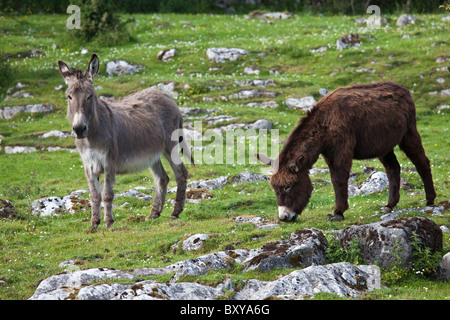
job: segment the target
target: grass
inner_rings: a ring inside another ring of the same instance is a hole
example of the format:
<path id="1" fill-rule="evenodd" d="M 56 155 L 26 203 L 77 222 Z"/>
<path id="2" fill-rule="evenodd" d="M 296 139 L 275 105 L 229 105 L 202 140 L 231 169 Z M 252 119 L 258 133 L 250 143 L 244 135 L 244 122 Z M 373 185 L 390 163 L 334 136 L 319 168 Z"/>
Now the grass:
<path id="1" fill-rule="evenodd" d="M 75 190 L 88 188 L 78 153 L 40 151 L 28 154 L 4 154 L 5 146 L 18 145 L 31 146 L 41 149 L 50 146 L 74 148 L 74 139 L 38 138 L 40 134 L 52 130 L 71 131 L 65 116 L 66 103 L 63 90 L 54 90 L 56 86 L 64 83 L 57 70 L 57 59 L 82 69 L 86 68 L 91 53 L 96 52 L 100 59 L 100 76 L 94 80 L 100 94 L 112 94 L 116 98 L 164 81 L 175 81 L 180 95 L 176 101 L 182 107 L 216 108 L 217 114 L 237 117 L 236 123 L 251 122 L 262 118 L 270 120 L 280 132 L 280 138 L 285 139 L 304 112 L 284 107 L 285 98 L 311 95 L 320 100 L 319 88 L 332 90 L 340 86 L 388 80 L 400 82 L 410 89 L 416 104 L 418 126 L 426 153 L 430 159 L 439 202 L 449 199 L 450 190 L 449 173 L 450 153 L 449 112 L 434 110 L 437 105 L 448 104 L 448 98 L 427 93 L 448 88 L 450 80 L 447 72 L 434 70 L 446 64 L 435 63 L 436 57 L 448 55 L 448 25 L 441 21 L 441 15 L 417 15 L 418 24 L 398 29 L 391 15 L 389 27 L 370 30 L 355 26 L 354 17 L 298 15 L 291 19 L 268 22 L 246 19 L 242 16 L 158 14 L 133 15 L 136 21 L 128 26 L 135 42 L 117 47 L 98 47 L 94 42 L 81 47 L 73 43 L 65 28 L 66 15 L 1 16 L 2 52 L 12 55 L 34 49 L 42 49 L 42 57 L 10 58 L 13 79 L 9 86 L 21 82 L 34 97 L 4 100 L 1 107 L 39 103 L 56 105 L 56 112 L 45 116 L 16 115 L 12 120 L 0 120 L 1 147 L 0 154 L 0 198 L 11 200 L 17 209 L 16 218 L 0 219 L 0 279 L 5 282 L 0 287 L 0 299 L 28 299 L 41 279 L 63 271 L 57 266 L 62 261 L 75 259 L 80 268 L 105 267 L 126 270 L 143 267 L 159 267 L 232 246 L 236 248 L 257 248 L 269 241 L 278 240 L 301 228 L 316 227 L 326 232 L 356 224 L 379 221 L 380 207 L 387 202 L 388 192 L 350 198 L 345 222 L 327 222 L 325 215 L 333 211 L 334 197 L 329 175 L 321 172 L 311 177 L 316 186 L 307 208 L 295 223 L 281 223 L 278 229 L 259 230 L 252 225 L 234 223 L 232 218 L 241 215 L 253 215 L 277 221 L 276 198 L 268 183 L 227 184 L 223 189 L 212 191 L 214 198 L 198 204 L 187 204 L 180 220 L 173 222 L 169 220 L 172 204 L 168 201 L 160 219 L 144 222 L 142 218 L 149 214 L 151 204 L 130 198 L 120 198 L 115 201 L 115 223 L 110 230 L 101 225 L 97 230 L 90 229 L 90 211 L 43 218 L 30 215 L 30 202 L 44 196 L 64 196 Z M 448 299 L 450 295 L 449 283 L 440 283 L 419 275 L 409 274 L 387 288 L 364 294 L 361 299 Z M 235 80 L 274 78 L 276 86 L 263 89 L 280 93 L 274 98 L 280 106 L 276 109 L 245 108 L 246 100 L 221 100 L 219 96 L 228 96 L 242 88 L 233 85 Z M 422 182 L 409 159 L 396 148 L 398 159 L 403 169 L 401 175 L 413 187 L 413 191 L 401 190 L 401 199 L 397 209 L 425 207 Z M 188 168 L 190 181 L 227 175 L 232 176 L 246 170 L 259 173 L 268 171 L 261 164 L 203 164 Z M 250 278 L 270 280 L 293 271 L 283 269 L 264 273 L 253 271 L 245 274 L 238 268 L 231 271 L 215 271 L 194 280 L 204 283 L 218 283 L 229 277 L 235 284 Z M 206 60 L 205 53 L 208 47 L 236 47 L 249 50 L 249 55 L 236 61 L 220 64 Z M 198 252 L 171 252 L 171 246 L 192 233 L 214 234 Z M 146 66 L 134 75 L 108 77 L 106 73 L 106 63 L 114 58 Z M 117 177 L 116 193 L 138 186 L 153 187 L 152 174 L 145 172 Z M 337 39 L 347 33 L 359 33 L 364 41 L 360 47 L 337 51 L 335 44 Z M 362 172 L 366 165 L 383 171 L 378 160 L 354 161 L 352 171 L 357 174 L 356 184 L 368 178 Z M 157 53 L 164 48 L 177 48 L 176 57 L 167 63 L 155 60 Z M 450 226 L 448 210 L 443 217 L 427 216 L 440 225 Z M 260 76 L 244 74 L 245 66 L 260 69 Z M 444 233 L 444 254 L 450 250 L 450 235 Z M 325 53 L 313 53 L 309 50 L 321 46 L 330 46 Z M 316 299 L 337 299 L 334 295 L 318 294 Z M 323 159 L 319 158 L 315 168 L 326 168 Z M 355 72 L 360 68 L 375 69 L 374 73 Z M 175 186 L 172 172 L 167 170 L 171 179 L 170 187 Z M 437 83 L 436 78 L 445 78 L 444 84 Z M 203 97 L 213 97 L 214 101 L 204 101 Z M 81 49 L 87 49 L 89 54 L 81 55 Z M 5 97 L 7 88 L 3 87 L 0 92 Z M 131 202 L 130 206 L 120 207 L 126 201 Z M 203 122 L 204 129 L 214 127 Z M 168 200 L 174 199 L 174 194 L 168 194 Z M 280 74 L 270 74 L 275 69 Z"/>

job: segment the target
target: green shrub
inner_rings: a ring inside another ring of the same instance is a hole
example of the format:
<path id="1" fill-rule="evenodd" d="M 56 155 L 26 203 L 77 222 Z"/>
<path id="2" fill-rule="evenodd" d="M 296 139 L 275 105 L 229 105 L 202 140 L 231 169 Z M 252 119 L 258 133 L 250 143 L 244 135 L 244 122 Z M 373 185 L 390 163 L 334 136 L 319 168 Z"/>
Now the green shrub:
<path id="1" fill-rule="evenodd" d="M 415 259 L 412 267 L 412 271 L 416 274 L 427 276 L 433 275 L 436 271 L 438 267 L 441 260 L 442 256 L 441 252 L 436 251 L 434 252 L 428 247 L 423 246 L 419 236 L 414 232 L 412 236 L 413 238 L 412 246 L 414 247 L 413 255 Z"/>
<path id="2" fill-rule="evenodd" d="M 361 251 L 359 241 L 359 239 L 355 238 L 351 240 L 347 249 L 343 247 L 339 241 L 336 236 L 332 235 L 327 239 L 329 245 L 326 252 L 326 257 L 327 263 L 349 262 L 356 265 L 360 264 L 364 264 L 364 261 L 361 256 Z"/>
<path id="3" fill-rule="evenodd" d="M 73 0 L 72 4 L 80 7 L 81 18 L 80 29 L 68 29 L 69 34 L 74 32 L 76 36 L 75 39 L 84 43 L 94 41 L 99 46 L 108 46 L 127 43 L 131 41 L 132 37 L 126 29 L 126 25 L 129 21 L 121 22 L 120 18 L 116 13 L 117 8 L 114 1 L 100 0 Z"/>
<path id="4" fill-rule="evenodd" d="M 12 69 L 7 59 L 4 59 L 5 54 L 4 53 L 0 51 L 0 98 L 1 98 L 13 81 L 13 74 Z"/>

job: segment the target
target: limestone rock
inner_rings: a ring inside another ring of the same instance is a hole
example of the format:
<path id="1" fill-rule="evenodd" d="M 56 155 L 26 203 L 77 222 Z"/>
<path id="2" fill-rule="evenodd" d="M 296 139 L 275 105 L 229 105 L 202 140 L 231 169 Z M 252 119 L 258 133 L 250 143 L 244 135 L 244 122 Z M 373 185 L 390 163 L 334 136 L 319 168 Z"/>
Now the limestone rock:
<path id="1" fill-rule="evenodd" d="M 277 267 L 289 268 L 292 267 L 304 267 L 312 265 L 319 265 L 325 263 L 325 253 L 328 246 L 327 240 L 321 231 L 314 228 L 306 228 L 308 229 L 297 230 L 291 234 L 289 239 L 285 239 L 265 244 L 253 258 L 246 262 L 245 270 L 257 269 L 265 272 Z"/>
<path id="2" fill-rule="evenodd" d="M 204 242 L 208 239 L 209 239 L 209 235 L 207 234 L 196 234 L 189 237 L 181 243 L 181 247 L 185 252 L 188 251 L 195 251 L 201 248 Z"/>
<path id="3" fill-rule="evenodd" d="M 5 149 L 5 153 L 8 154 L 25 153 L 29 153 L 37 151 L 38 150 L 34 147 L 18 146 L 6 146 Z"/>
<path id="4" fill-rule="evenodd" d="M 254 11 L 248 16 L 249 18 L 266 19 L 286 19 L 294 17 L 292 16 L 294 15 L 288 12 L 269 12 L 269 13 L 262 11 Z"/>
<path id="5" fill-rule="evenodd" d="M 54 108 L 54 107 L 51 103 L 47 106 L 46 106 L 42 104 L 33 104 L 35 105 L 30 104 L 30 105 L 23 106 L 19 106 L 5 107 L 2 109 L 0 109 L 0 119 L 10 119 L 15 115 L 22 112 L 31 113 L 40 113 L 47 114 L 53 112 Z"/>
<path id="6" fill-rule="evenodd" d="M 80 210 L 84 211 L 88 209 L 90 205 L 89 201 L 80 196 L 74 195 L 69 195 L 62 198 L 58 197 L 51 197 L 43 198 L 33 201 L 32 206 L 32 213 L 38 215 L 44 216 L 48 216 L 57 215 L 63 212 L 75 213 Z"/>
<path id="7" fill-rule="evenodd" d="M 414 16 L 405 14 L 403 14 L 397 19 L 396 24 L 398 26 L 405 26 L 411 24 L 415 24 L 417 20 Z"/>
<path id="8" fill-rule="evenodd" d="M 248 99 L 260 97 L 275 97 L 279 94 L 278 93 L 273 91 L 267 91 L 256 89 L 243 89 L 245 90 L 240 90 L 239 92 L 232 94 L 228 96 L 228 99 Z"/>
<path id="9" fill-rule="evenodd" d="M 357 225 L 341 230 L 334 232 L 344 248 L 347 248 L 353 239 L 358 239 L 362 256 L 366 263 L 373 263 L 377 262 L 380 267 L 389 268 L 394 262 L 399 262 L 408 268 L 414 262 L 413 249 L 413 233 L 417 234 L 423 246 L 430 248 L 433 252 L 442 250 L 443 242 L 442 230 L 431 219 L 420 217 L 411 217 L 392 220 L 385 222 L 379 222 L 363 225 Z M 401 261 L 397 261 L 397 254 Z"/>
<path id="10" fill-rule="evenodd" d="M 12 217 L 16 215 L 16 210 L 14 206 L 11 201 L 2 199 L 0 199 L 0 218 L 5 218 Z"/>
<path id="11" fill-rule="evenodd" d="M 158 53 L 156 59 L 164 62 L 168 62 L 170 60 L 175 56 L 176 51 L 177 50 L 173 49 L 166 50 L 168 49 L 164 50 L 163 50 Z"/>
<path id="12" fill-rule="evenodd" d="M 39 138 L 47 138 L 52 137 L 65 138 L 71 136 L 75 136 L 74 134 L 67 132 L 65 132 L 57 130 L 53 130 L 48 132 L 47 132 L 39 136 Z"/>
<path id="13" fill-rule="evenodd" d="M 159 283 L 153 280 L 146 280 L 128 284 L 111 283 L 93 284 L 93 282 L 112 279 L 133 280 L 140 276 L 149 275 L 144 272 L 139 275 L 134 272 L 132 273 L 104 268 L 95 268 L 56 275 L 45 279 L 41 282 L 30 300 L 69 300 L 73 299 L 82 300 L 205 300 L 214 299 L 234 289 L 229 278 L 215 287 L 195 283 L 183 282 Z M 356 297 L 363 292 L 380 288 L 380 269 L 376 266 L 355 266 L 348 263 L 337 263 L 323 266 L 313 266 L 300 270 L 296 270 L 288 275 L 273 281 L 249 280 L 235 296 L 235 300 L 257 300 L 269 298 L 294 299 L 308 298 L 319 292 L 327 292 L 347 297 Z"/>
<path id="14" fill-rule="evenodd" d="M 225 289 L 229 289 L 231 284 L 229 281 L 224 284 L 220 284 L 215 287 L 212 287 L 195 283 L 183 282 L 185 283 L 172 283 L 170 284 L 158 283 L 151 281 L 145 281 L 139 282 L 134 285 L 129 287 L 129 289 L 116 294 L 114 300 L 211 300 L 217 297 L 225 294 Z"/>
<path id="15" fill-rule="evenodd" d="M 347 297 L 356 297 L 364 291 L 369 291 L 381 288 L 380 279 L 381 273 L 379 267 L 372 265 L 367 266 L 363 265 L 356 266 L 346 262 L 318 266 L 312 266 L 301 270 L 297 270 L 279 279 L 272 281 L 249 280 L 243 288 L 235 296 L 235 300 L 261 300 L 271 298 L 294 299 L 300 299 L 309 298 L 319 292 L 326 292 Z"/>
<path id="16" fill-rule="evenodd" d="M 232 181 L 235 182 L 249 182 L 266 181 L 270 179 L 270 177 L 262 174 L 256 174 L 248 171 L 244 171 L 234 177 L 233 177 Z"/>
<path id="17" fill-rule="evenodd" d="M 357 47 L 361 45 L 362 43 L 358 34 L 346 34 L 339 39 L 337 40 L 336 45 L 338 50 L 342 50 L 348 47 Z"/>
<path id="18" fill-rule="evenodd" d="M 137 71 L 144 68 L 144 66 L 137 65 L 133 65 L 125 61 L 121 60 L 114 60 L 107 63 L 106 70 L 106 71 L 110 77 L 111 76 L 115 74 L 120 75 L 129 74 L 133 74 Z"/>
<path id="19" fill-rule="evenodd" d="M 387 187 L 389 182 L 387 176 L 384 172 L 375 172 L 359 187 L 352 185 L 348 185 L 348 196 L 351 197 L 358 195 L 364 195 L 382 191 Z"/>
<path id="20" fill-rule="evenodd" d="M 172 81 L 166 84 L 164 83 L 159 83 L 155 85 L 150 87 L 151 88 L 159 90 L 164 92 L 168 94 L 174 98 L 177 98 L 179 94 L 175 89 L 175 82 Z"/>
<path id="21" fill-rule="evenodd" d="M 32 297 L 30 297 L 30 300 L 62 300 L 67 298 L 76 291 L 73 289 L 81 289 L 83 285 L 85 285 L 95 281 L 106 279 L 121 279 L 132 280 L 134 276 L 126 272 L 104 268 L 93 268 L 95 269 L 79 270 L 74 272 L 56 275 L 47 278 L 41 281 Z"/>
<path id="22" fill-rule="evenodd" d="M 443 257 L 439 265 L 438 271 L 437 274 L 437 278 L 442 281 L 446 281 L 450 279 L 450 251 L 443 256 Z"/>
<path id="23" fill-rule="evenodd" d="M 250 107 L 254 107 L 266 109 L 264 108 L 276 108 L 278 107 L 278 103 L 277 102 L 273 100 L 268 100 L 270 101 L 252 102 L 245 104 L 245 106 Z"/>
<path id="24" fill-rule="evenodd" d="M 206 53 L 206 57 L 210 60 L 220 63 L 226 62 L 227 60 L 231 61 L 235 61 L 239 58 L 248 54 L 248 51 L 243 49 L 235 48 L 226 48 L 222 47 L 220 48 L 211 48 L 207 49 Z"/>
<path id="25" fill-rule="evenodd" d="M 131 189 L 126 191 L 117 194 L 116 193 L 115 198 L 122 197 L 134 197 L 139 200 L 142 200 L 148 202 L 153 198 L 151 196 L 143 193 L 135 189 Z"/>
<path id="26" fill-rule="evenodd" d="M 221 189 L 227 182 L 227 176 L 221 176 L 221 177 L 213 179 L 207 179 L 196 181 L 195 181 L 188 183 L 188 187 L 193 188 L 205 188 L 209 190 L 216 189 Z"/>
<path id="27" fill-rule="evenodd" d="M 252 129 L 265 130 L 270 130 L 272 127 L 272 122 L 268 121 L 270 120 L 262 119 L 260 119 L 258 120 L 252 124 L 250 128 Z"/>
<path id="28" fill-rule="evenodd" d="M 254 224 L 256 228 L 261 229 L 267 229 L 280 228 L 279 224 L 275 223 L 269 223 L 271 222 L 265 220 L 264 218 L 260 217 L 251 216 L 243 215 L 244 216 L 239 216 L 234 219 L 234 222 L 239 223 L 250 223 Z"/>
<path id="29" fill-rule="evenodd" d="M 298 108 L 307 111 L 313 108 L 317 102 L 316 101 L 313 96 L 306 96 L 308 97 L 298 98 L 289 98 L 285 100 L 285 103 L 287 107 L 292 108 Z"/>
<path id="30" fill-rule="evenodd" d="M 260 74 L 260 70 L 252 68 L 253 67 L 245 67 L 244 69 L 244 73 L 247 74 L 251 75 L 252 74 L 258 75 Z"/>
<path id="31" fill-rule="evenodd" d="M 235 81 L 235 84 L 242 87 L 243 86 L 249 86 L 264 87 L 276 85 L 273 79 L 249 79 L 247 80 L 239 81 Z"/>
<path id="32" fill-rule="evenodd" d="M 257 253 L 257 249 L 239 249 L 235 250 L 221 251 L 208 254 L 197 258 L 178 262 L 166 267 L 167 270 L 176 271 L 176 272 L 170 282 L 175 282 L 179 280 L 182 275 L 201 275 L 205 274 L 211 270 L 226 269 L 231 269 L 234 263 L 243 264 L 245 260 L 251 257 Z"/>
<path id="33" fill-rule="evenodd" d="M 205 188 L 188 188 L 186 192 L 187 201 L 188 199 L 192 204 L 193 202 L 197 203 L 201 202 L 203 200 L 213 198 L 213 195 Z"/>

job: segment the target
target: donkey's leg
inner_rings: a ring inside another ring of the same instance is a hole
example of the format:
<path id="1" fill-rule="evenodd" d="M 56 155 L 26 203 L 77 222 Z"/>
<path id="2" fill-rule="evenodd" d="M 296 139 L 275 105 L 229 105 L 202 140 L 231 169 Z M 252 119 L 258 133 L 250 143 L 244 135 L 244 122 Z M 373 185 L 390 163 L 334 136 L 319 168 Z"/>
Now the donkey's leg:
<path id="1" fill-rule="evenodd" d="M 350 173 L 351 165 L 351 157 L 349 161 L 335 162 L 329 163 L 330 174 L 335 194 L 335 203 L 336 207 L 334 211 L 334 215 L 327 215 L 331 221 L 339 221 L 344 220 L 344 212 L 349 208 L 348 201 L 348 181 Z"/>
<path id="2" fill-rule="evenodd" d="M 408 132 L 405 135 L 399 146 L 411 160 L 415 166 L 424 184 L 425 191 L 426 195 L 427 205 L 431 205 L 434 204 L 434 200 L 436 197 L 436 193 L 434 187 L 429 159 L 426 156 L 422 145 L 421 138 L 418 132 L 416 127 L 412 128 L 409 128 Z"/>
<path id="3" fill-rule="evenodd" d="M 183 211 L 186 199 L 186 192 L 188 172 L 181 160 L 178 153 L 171 154 L 166 151 L 165 156 L 169 162 L 174 172 L 175 177 L 177 185 L 177 190 L 174 208 L 170 218 L 173 220 L 178 218 L 180 213 Z M 173 156 L 176 159 L 172 159 Z"/>
<path id="4" fill-rule="evenodd" d="M 90 192 L 91 210 L 92 214 L 91 215 L 91 225 L 94 229 L 100 224 L 101 218 L 101 197 L 99 181 L 99 176 L 92 173 L 89 169 L 85 169 L 85 174 L 88 181 L 89 188 Z"/>
<path id="5" fill-rule="evenodd" d="M 379 157 L 380 162 L 382 163 L 385 168 L 386 174 L 388 178 L 389 182 L 389 197 L 388 204 L 383 208 L 384 212 L 389 212 L 396 206 L 399 201 L 400 197 L 399 191 L 400 187 L 400 166 L 398 162 L 394 152 L 392 151 L 382 157 Z"/>
<path id="6" fill-rule="evenodd" d="M 114 219 L 112 213 L 112 208 L 114 196 L 113 186 L 115 182 L 115 172 L 113 168 L 105 168 L 104 181 L 104 187 L 102 193 L 102 198 L 104 205 L 104 222 L 108 228 L 114 223 Z"/>
<path id="7" fill-rule="evenodd" d="M 150 215 L 146 219 L 146 220 L 155 218 L 159 217 L 163 209 L 167 191 L 167 186 L 169 181 L 169 177 L 164 169 L 160 160 L 158 160 L 151 166 L 151 170 L 154 178 L 156 189 L 156 194 L 155 198 Z"/>

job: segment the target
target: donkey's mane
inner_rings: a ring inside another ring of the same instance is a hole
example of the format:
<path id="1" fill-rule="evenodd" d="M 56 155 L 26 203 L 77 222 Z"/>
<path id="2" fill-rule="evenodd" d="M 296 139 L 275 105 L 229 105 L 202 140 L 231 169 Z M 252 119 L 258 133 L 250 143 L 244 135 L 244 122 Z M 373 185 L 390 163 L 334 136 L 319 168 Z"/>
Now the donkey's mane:
<path id="1" fill-rule="evenodd" d="M 92 83 L 88 78 L 85 71 L 79 70 L 80 69 L 71 68 L 70 72 L 72 77 L 78 81 L 71 81 L 71 90 L 76 90 L 74 91 L 83 90 L 87 90 L 85 89 L 92 85 Z"/>
<path id="2" fill-rule="evenodd" d="M 305 116 L 301 118 L 296 126 L 288 137 L 287 140 L 279 154 L 280 165 L 281 165 L 292 159 L 298 158 L 299 155 L 307 156 L 311 155 L 314 159 L 316 156 L 314 151 L 314 155 L 309 152 L 305 154 L 301 147 L 302 144 L 311 140 L 319 128 L 319 124 L 315 115 L 318 108 L 315 107 L 309 110 Z"/>
<path id="3" fill-rule="evenodd" d="M 87 74 L 83 71 L 78 69 L 72 68 L 71 71 L 71 75 L 75 76 L 77 80 L 83 80 L 87 78 L 86 75 Z"/>

